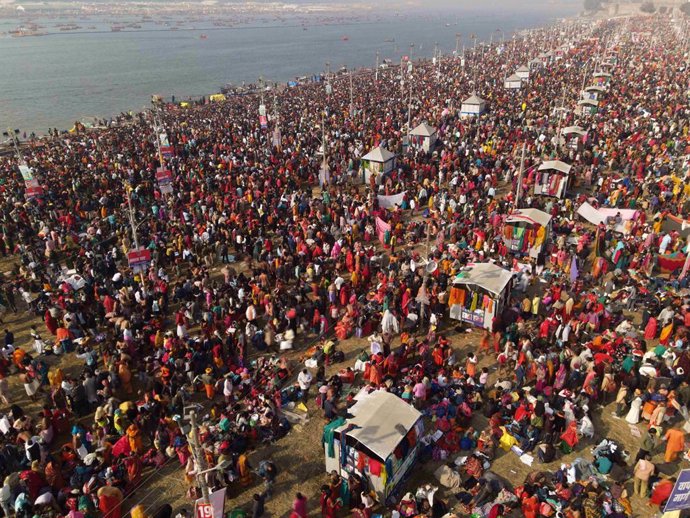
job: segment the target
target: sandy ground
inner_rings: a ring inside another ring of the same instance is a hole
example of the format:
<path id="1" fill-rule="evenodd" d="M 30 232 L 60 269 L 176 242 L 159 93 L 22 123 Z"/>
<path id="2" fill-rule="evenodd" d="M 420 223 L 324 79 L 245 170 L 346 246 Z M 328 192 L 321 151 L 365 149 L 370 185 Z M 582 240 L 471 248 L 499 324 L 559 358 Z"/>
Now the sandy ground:
<path id="1" fill-rule="evenodd" d="M 317 513 L 319 488 L 325 481 L 324 456 L 321 437 L 324 421 L 321 414 L 310 400 L 309 417 L 306 423 L 294 427 L 288 436 L 277 442 L 260 448 L 251 454 L 250 460 L 255 467 L 262 459 L 271 459 L 278 467 L 279 471 L 273 497 L 267 502 L 267 516 L 272 517 L 288 515 L 295 492 L 299 491 L 308 496 L 311 510 Z M 594 412 L 596 432 L 595 439 L 582 441 L 575 452 L 549 465 L 540 465 L 537 460 L 531 468 L 520 462 L 512 452 L 499 451 L 491 469 L 514 483 L 521 483 L 531 470 L 555 470 L 561 462 L 580 456 L 591 460 L 590 447 L 605 436 L 619 441 L 633 457 L 638 449 L 639 439 L 633 436 L 626 421 L 612 418 L 612 405 Z M 185 496 L 186 486 L 179 464 L 174 460 L 157 472 L 145 471 L 146 485 L 128 500 L 128 504 L 142 503 L 152 511 L 164 503 L 170 503 L 176 510 L 184 506 L 191 507 L 191 503 Z M 29 350 L 30 346 L 28 335 L 31 324 L 39 324 L 38 328 L 43 332 L 42 322 L 21 311 L 17 314 L 7 313 L 3 316 L 4 326 L 15 333 L 17 344 Z M 479 330 L 460 333 L 451 328 L 445 328 L 448 337 L 451 341 L 459 359 L 471 351 L 476 351 L 481 336 Z M 250 509 L 252 494 L 263 490 L 261 483 L 258 479 L 254 486 L 246 489 L 229 487 L 226 512 L 239 507 Z M 368 345 L 365 339 L 350 339 L 339 344 L 339 348 L 346 353 L 346 362 L 329 367 L 327 374 L 333 373 L 347 365 L 352 365 L 357 354 Z M 419 466 L 407 483 L 411 491 L 424 482 L 434 482 L 433 472 L 440 463 L 428 462 Z M 35 413 L 40 407 L 40 402 L 33 403 L 29 401 L 16 375 L 10 377 L 12 401 Z M 49 355 L 46 359 L 51 365 L 59 364 L 66 373 L 77 375 L 82 367 L 72 354 L 58 358 Z M 645 502 L 633 496 L 632 501 L 636 516 L 644 517 L 653 516 L 653 510 L 647 507 Z M 480 365 L 495 369 L 494 355 L 480 356 Z M 486 424 L 486 419 L 478 414 L 471 424 L 480 431 Z M 454 498 L 442 490 L 441 494 L 453 505 Z M 83 422 L 90 424 L 93 417 L 87 416 Z M 290 355 L 294 360 L 300 353 L 296 351 Z M 493 371 L 490 380 L 495 381 L 497 375 Z M 662 461 L 658 453 L 654 460 Z M 203 401 L 201 395 L 197 395 L 198 401 Z M 637 428 L 644 433 L 642 425 Z M 628 491 L 632 494 L 631 482 Z"/>
<path id="2" fill-rule="evenodd" d="M 294 495 L 298 490 L 309 498 L 309 508 L 312 513 L 318 513 L 319 488 L 325 481 L 324 453 L 321 441 L 324 419 L 310 397 L 308 419 L 304 424 L 294 426 L 288 435 L 276 443 L 261 447 L 250 454 L 250 461 L 254 467 L 263 459 L 270 459 L 275 462 L 279 470 L 273 496 L 266 504 L 266 514 L 269 518 L 288 515 Z M 590 447 L 606 437 L 618 440 L 634 459 L 641 440 L 633 435 L 627 422 L 612 416 L 613 404 L 592 412 L 596 432 L 593 440 L 582 440 L 575 452 L 550 464 L 542 465 L 536 460 L 531 468 L 519 461 L 516 455 L 499 449 L 491 469 L 513 483 L 520 484 L 531 470 L 555 470 L 563 462 L 579 457 L 591 460 Z M 170 503 L 176 510 L 182 507 L 191 508 L 192 504 L 184 495 L 187 489 L 179 463 L 173 460 L 157 472 L 145 471 L 146 485 L 127 500 L 124 510 L 139 502 L 152 511 L 164 503 Z M 45 338 L 49 337 L 42 320 L 20 310 L 17 314 L 10 312 L 3 315 L 4 324 L 0 329 L 10 328 L 15 335 L 17 345 L 31 351 L 29 332 L 33 323 Z M 477 351 L 482 331 L 475 329 L 459 334 L 447 321 L 441 329 L 451 342 L 458 358 L 464 358 L 468 352 Z M 264 489 L 258 479 L 252 488 L 229 487 L 225 513 L 239 507 L 250 510 L 252 495 Z M 327 376 L 346 366 L 353 365 L 356 357 L 362 349 L 368 349 L 368 342 L 364 339 L 352 338 L 338 344 L 346 356 L 344 363 L 329 366 Z M 433 473 L 440 463 L 428 462 L 417 466 L 407 483 L 410 490 L 425 482 L 435 483 Z M 30 402 L 17 376 L 10 377 L 12 400 L 35 414 L 43 402 Z M 82 363 L 71 354 L 57 358 L 53 356 L 45 357 L 50 366 L 59 364 L 67 375 L 79 375 Z M 296 350 L 289 354 L 294 369 L 301 368 L 296 362 L 302 351 L 316 338 L 297 335 Z M 635 516 L 645 518 L 655 514 L 644 501 L 634 496 L 632 500 Z M 496 382 L 495 356 L 479 353 L 480 367 L 489 366 L 491 374 L 489 385 Z M 486 426 L 486 420 L 481 414 L 473 417 L 472 426 L 479 430 Z M 11 260 L 0 260 L 0 271 L 11 270 Z M 440 493 L 452 507 L 455 503 L 454 497 L 441 489 Z M 663 462 L 663 455 L 657 454 L 652 461 Z M 92 422 L 92 415 L 82 419 L 89 426 Z M 206 403 L 200 394 L 196 394 L 196 401 Z M 643 435 L 645 423 L 636 426 Z M 240 271 L 245 265 L 236 263 L 235 268 Z M 58 445 L 68 441 L 68 436 L 62 441 L 55 441 Z M 632 480 L 627 490 L 632 496 Z M 219 267 L 214 269 L 214 275 L 220 275 Z M 629 315 L 634 319 L 640 315 Z"/>

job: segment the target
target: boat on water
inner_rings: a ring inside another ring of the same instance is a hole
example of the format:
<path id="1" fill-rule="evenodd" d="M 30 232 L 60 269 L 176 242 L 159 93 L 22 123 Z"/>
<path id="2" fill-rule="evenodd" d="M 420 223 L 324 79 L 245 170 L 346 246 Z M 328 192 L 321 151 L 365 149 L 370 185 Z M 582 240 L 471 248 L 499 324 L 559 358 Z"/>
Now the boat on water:
<path id="1" fill-rule="evenodd" d="M 120 32 L 123 28 L 122 26 L 111 26 L 111 32 Z"/>
<path id="2" fill-rule="evenodd" d="M 204 40 L 208 38 L 209 37 L 205 34 L 201 34 L 200 37 L 200 39 Z"/>
<path id="3" fill-rule="evenodd" d="M 395 38 L 388 38 L 383 41 L 387 43 L 391 43 L 395 42 Z"/>
<path id="4" fill-rule="evenodd" d="M 342 39 L 342 41 L 349 41 L 349 37 L 348 36 L 344 36 L 340 39 Z"/>

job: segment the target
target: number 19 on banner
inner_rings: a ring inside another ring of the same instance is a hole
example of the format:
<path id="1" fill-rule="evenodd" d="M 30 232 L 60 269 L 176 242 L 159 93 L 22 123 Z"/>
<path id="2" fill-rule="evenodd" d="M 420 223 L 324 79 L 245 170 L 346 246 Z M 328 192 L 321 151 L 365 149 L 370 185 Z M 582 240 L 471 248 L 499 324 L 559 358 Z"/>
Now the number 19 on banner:
<path id="1" fill-rule="evenodd" d="M 212 505 L 208 503 L 197 503 L 196 512 L 196 518 L 214 518 L 214 514 Z"/>

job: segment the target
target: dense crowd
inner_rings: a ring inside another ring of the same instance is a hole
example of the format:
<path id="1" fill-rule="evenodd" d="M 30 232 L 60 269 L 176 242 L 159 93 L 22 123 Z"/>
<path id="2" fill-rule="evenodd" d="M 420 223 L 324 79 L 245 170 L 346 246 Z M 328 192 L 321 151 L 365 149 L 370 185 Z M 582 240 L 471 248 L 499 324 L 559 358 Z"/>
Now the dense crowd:
<path id="1" fill-rule="evenodd" d="M 497 518 L 518 507 L 525 516 L 628 516 L 633 514 L 625 481 L 634 477 L 635 493 L 660 506 L 669 495 L 684 446 L 690 371 L 687 327 L 690 317 L 683 267 L 686 227 L 676 222 L 690 212 L 684 157 L 688 146 L 686 49 L 670 20 L 657 18 L 567 24 L 469 50 L 463 55 L 347 75 L 326 75 L 318 82 L 263 91 L 270 115 L 266 128 L 260 123 L 258 93 L 189 107 L 162 103 L 149 112 L 108 120 L 106 128 L 34 140 L 0 161 L 0 253 L 15 260 L 0 293 L 5 310 L 41 317 L 44 325 L 31 327 L 29 343 L 18 343 L 11 327 L 5 330 L 0 369 L 0 397 L 3 402 L 0 503 L 6 516 L 121 516 L 123 498 L 145 488 L 147 472 L 178 462 L 195 498 L 201 484 L 238 491 L 264 483 L 253 497 L 253 518 L 260 518 L 277 475 L 270 459 L 252 468 L 247 452 L 290 432 L 289 408 L 316 400 L 328 421 L 342 416 L 352 402 L 344 386 L 365 384 L 368 390 L 389 390 L 424 411 L 442 435 L 425 453 L 437 461 L 465 450 L 462 462 L 441 468 L 439 482 L 453 490 L 455 502 L 405 494 L 395 512 L 439 518 L 450 509 Z M 454 348 L 448 309 L 456 276 L 474 263 L 489 261 L 514 272 L 513 294 L 468 355 Z M 552 217 L 551 232 L 536 256 L 509 250 L 504 243 L 506 220 L 519 206 L 540 209 Z M 330 518 L 348 508 L 359 518 L 368 518 L 376 507 L 363 476 L 334 477 L 321 489 L 321 512 Z M 489 469 L 497 453 L 515 446 L 546 464 L 575 451 L 579 457 L 552 472 L 534 471 L 519 488 Z M 635 459 L 593 427 L 593 413 L 613 401 L 620 422 L 648 424 Z M 568 197 L 534 195 L 538 164 L 553 158 L 572 165 Z M 586 200 L 595 207 L 635 211 L 635 218 L 620 232 L 620 213 L 596 226 L 578 218 L 576 211 Z M 363 155 L 380 144 L 399 157 L 393 171 L 365 179 Z M 431 153 L 406 145 L 408 109 L 412 127 L 425 121 L 438 129 L 439 143 Z M 352 337 L 370 337 L 371 348 L 332 377 L 326 369 L 344 359 L 340 348 Z M 584 113 L 578 104 L 582 86 L 609 72 L 597 113 Z M 503 82 L 514 70 L 549 50 L 520 90 L 506 90 Z M 487 100 L 488 112 L 478 117 L 460 117 L 461 102 L 473 92 Z M 189 433 L 185 417 L 197 391 L 206 401 L 198 433 Z M 27 201 L 19 161 L 32 169 L 45 194 Z M 144 271 L 128 268 L 127 256 L 138 243 L 152 254 Z M 155 176 L 160 166 L 172 171 L 172 193 L 164 193 Z M 582 458 L 580 441 L 597 437 L 592 460 Z M 307 497 L 296 495 L 292 517 L 305 518 Z M 173 155 L 163 158 L 155 135 L 164 131 Z M 570 141 L 561 130 L 582 125 L 587 136 Z M 63 372 L 62 355 L 76 355 L 80 368 Z M 656 467 L 649 459 L 665 440 L 664 464 Z M 382 208 L 380 198 L 405 193 L 393 208 Z M 306 367 L 295 368 L 292 347 L 300 347 Z M 17 377 L 30 402 L 9 390 Z M 472 426 L 478 413 L 489 419 L 483 430 Z M 652 36 L 638 29 L 653 24 L 665 28 Z M 155 515 L 169 517 L 173 510 L 165 505 Z M 488 358 L 498 370 L 478 365 Z M 414 264 L 437 264 L 433 272 Z"/>

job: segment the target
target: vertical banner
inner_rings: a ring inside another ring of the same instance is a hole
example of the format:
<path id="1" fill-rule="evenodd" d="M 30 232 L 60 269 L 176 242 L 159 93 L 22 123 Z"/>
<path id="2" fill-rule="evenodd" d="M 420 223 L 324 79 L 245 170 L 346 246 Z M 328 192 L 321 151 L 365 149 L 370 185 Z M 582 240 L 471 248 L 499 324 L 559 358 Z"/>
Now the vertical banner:
<path id="1" fill-rule="evenodd" d="M 197 518 L 224 518 L 224 508 L 226 492 L 226 488 L 224 487 L 211 493 L 209 497 L 209 504 L 205 504 L 204 504 L 202 499 L 196 500 L 197 514 Z"/>
<path id="2" fill-rule="evenodd" d="M 19 164 L 19 170 L 21 174 L 24 181 L 30 181 L 34 179 L 33 173 L 32 169 L 25 164 Z"/>

